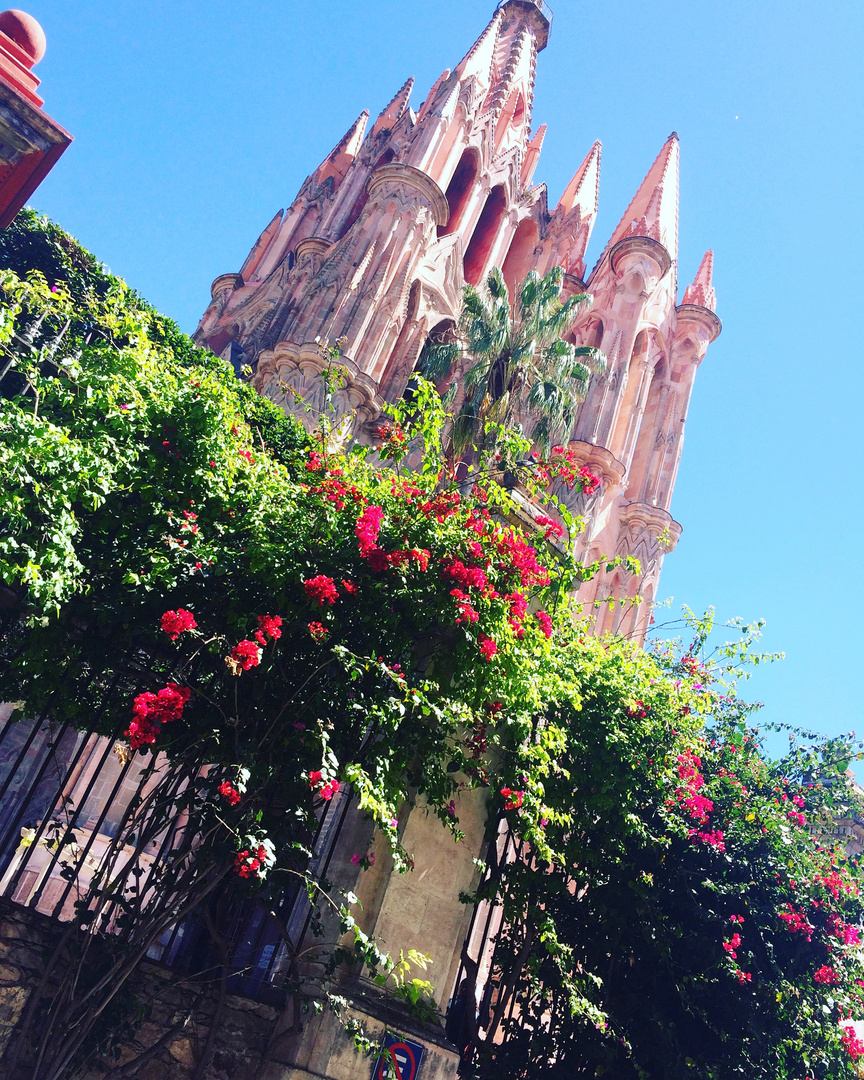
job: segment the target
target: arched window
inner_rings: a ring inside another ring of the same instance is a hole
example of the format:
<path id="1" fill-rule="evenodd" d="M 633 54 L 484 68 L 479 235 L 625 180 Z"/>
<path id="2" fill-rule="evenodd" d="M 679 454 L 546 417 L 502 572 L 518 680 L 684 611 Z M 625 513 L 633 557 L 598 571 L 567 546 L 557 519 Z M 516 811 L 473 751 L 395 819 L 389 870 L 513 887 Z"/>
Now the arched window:
<path id="1" fill-rule="evenodd" d="M 479 169 L 479 155 L 475 149 L 467 149 L 462 155 L 445 193 L 449 209 L 449 217 L 446 226 L 438 226 L 438 237 L 451 234 L 458 228 L 476 181 Z"/>
<path id="2" fill-rule="evenodd" d="M 464 276 L 467 282 L 473 285 L 478 284 L 486 267 L 506 209 L 506 195 L 503 185 L 497 185 L 490 193 L 482 210 L 464 257 Z"/>
<path id="3" fill-rule="evenodd" d="M 515 302 L 515 293 L 531 267 L 533 252 L 539 241 L 539 232 L 536 222 L 531 218 L 525 218 L 520 223 L 515 232 L 502 268 L 502 272 L 510 294 L 511 303 Z"/>

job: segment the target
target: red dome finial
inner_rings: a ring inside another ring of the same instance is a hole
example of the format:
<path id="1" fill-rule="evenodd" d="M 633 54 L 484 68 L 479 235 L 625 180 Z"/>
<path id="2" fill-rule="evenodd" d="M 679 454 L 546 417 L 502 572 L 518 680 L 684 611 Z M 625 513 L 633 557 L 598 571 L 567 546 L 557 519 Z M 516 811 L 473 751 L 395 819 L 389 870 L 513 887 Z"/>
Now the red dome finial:
<path id="1" fill-rule="evenodd" d="M 44 56 L 46 49 L 46 40 L 44 32 L 37 20 L 30 15 L 20 10 L 10 9 L 0 13 L 0 31 L 13 41 L 30 59 L 29 67 L 35 66 Z"/>

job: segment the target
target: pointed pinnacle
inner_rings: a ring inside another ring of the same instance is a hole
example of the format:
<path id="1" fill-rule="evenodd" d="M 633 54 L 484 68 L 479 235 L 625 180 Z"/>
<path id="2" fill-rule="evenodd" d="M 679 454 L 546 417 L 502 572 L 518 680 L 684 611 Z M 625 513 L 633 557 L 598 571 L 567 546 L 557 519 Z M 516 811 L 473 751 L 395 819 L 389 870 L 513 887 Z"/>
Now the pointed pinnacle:
<path id="1" fill-rule="evenodd" d="M 480 75 L 487 84 L 491 81 L 491 69 L 494 56 L 494 49 L 501 20 L 501 14 L 497 9 L 492 18 L 478 39 L 456 68 L 460 80 L 469 75 Z"/>
<path id="2" fill-rule="evenodd" d="M 567 215 L 578 204 L 582 219 L 596 215 L 599 198 L 599 185 L 602 143 L 598 140 L 593 145 L 588 154 L 571 180 L 558 203 L 558 207 Z"/>
<path id="3" fill-rule="evenodd" d="M 692 284 L 687 287 L 682 303 L 700 306 L 716 312 L 716 293 L 712 283 L 713 273 L 713 251 L 709 250 L 704 255 Z"/>
<path id="4" fill-rule="evenodd" d="M 412 75 L 402 86 L 390 102 L 380 114 L 376 120 L 371 132 L 372 137 L 381 130 L 391 130 L 404 113 L 406 109 L 414 83 L 414 79 Z"/>
<path id="5" fill-rule="evenodd" d="M 542 124 L 527 144 L 521 170 L 521 181 L 524 188 L 530 185 L 540 154 L 547 129 L 547 124 Z"/>
<path id="6" fill-rule="evenodd" d="M 627 236 L 634 235 L 646 236 L 663 243 L 674 262 L 677 256 L 678 208 L 678 179 L 679 145 L 677 133 L 673 132 L 666 141 L 610 239 L 607 250 Z"/>
<path id="7" fill-rule="evenodd" d="M 322 183 L 330 176 L 334 177 L 337 183 L 342 179 L 361 146 L 365 129 L 369 116 L 368 110 L 364 110 L 338 143 L 317 169 L 315 174 L 318 184 Z"/>

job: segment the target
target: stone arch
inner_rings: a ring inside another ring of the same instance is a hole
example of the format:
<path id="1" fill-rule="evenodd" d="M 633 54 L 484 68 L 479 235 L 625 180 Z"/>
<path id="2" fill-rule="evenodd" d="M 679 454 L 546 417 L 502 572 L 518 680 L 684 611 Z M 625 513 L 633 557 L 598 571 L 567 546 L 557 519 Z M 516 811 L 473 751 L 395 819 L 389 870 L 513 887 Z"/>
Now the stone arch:
<path id="1" fill-rule="evenodd" d="M 515 292 L 532 266 L 534 250 L 539 242 L 539 231 L 536 221 L 530 217 L 526 217 L 519 224 L 514 234 L 502 267 L 502 272 L 510 294 L 511 303 L 515 303 Z"/>
<path id="2" fill-rule="evenodd" d="M 479 217 L 470 241 L 466 249 L 463 264 L 465 281 L 476 286 L 480 281 L 493 247 L 506 211 L 507 199 L 504 184 L 499 184 L 489 193 Z"/>
<path id="3" fill-rule="evenodd" d="M 478 177 L 480 162 L 479 153 L 475 148 L 469 147 L 463 153 L 452 176 L 445 193 L 449 209 L 449 217 L 446 225 L 438 226 L 438 236 L 443 237 L 456 231 L 460 225 Z"/>

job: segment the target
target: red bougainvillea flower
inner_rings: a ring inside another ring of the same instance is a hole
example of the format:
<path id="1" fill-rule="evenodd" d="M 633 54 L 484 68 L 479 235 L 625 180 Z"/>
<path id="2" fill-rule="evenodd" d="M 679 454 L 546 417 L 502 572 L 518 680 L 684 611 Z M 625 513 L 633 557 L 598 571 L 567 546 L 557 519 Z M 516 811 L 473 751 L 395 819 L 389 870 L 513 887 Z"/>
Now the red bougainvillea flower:
<path id="1" fill-rule="evenodd" d="M 545 611 L 538 611 L 535 616 L 539 624 L 542 631 L 547 639 L 551 638 L 553 631 L 553 626 L 551 617 Z"/>
<path id="2" fill-rule="evenodd" d="M 225 659 L 226 664 L 234 675 L 239 675 L 241 671 L 248 671 L 253 667 L 259 665 L 262 651 L 260 645 L 254 641 L 244 639 L 236 645 Z"/>
<path id="3" fill-rule="evenodd" d="M 815 983 L 823 985 L 834 985 L 840 983 L 840 978 L 837 972 L 830 966 L 824 965 L 815 972 L 813 977 Z"/>
<path id="4" fill-rule="evenodd" d="M 590 496 L 596 491 L 600 484 L 600 479 L 586 466 L 579 468 L 578 479 L 583 493 Z"/>
<path id="5" fill-rule="evenodd" d="M 516 791 L 508 787 L 504 787 L 499 790 L 505 801 L 505 810 L 519 809 L 523 804 L 524 798 L 524 791 L 520 790 Z"/>
<path id="6" fill-rule="evenodd" d="M 356 584 L 351 581 L 347 579 L 341 579 L 341 583 L 346 593 L 352 595 L 357 593 L 358 589 Z"/>
<path id="7" fill-rule="evenodd" d="M 325 639 L 329 632 L 320 622 L 315 621 L 308 623 L 308 629 L 313 640 L 319 643 Z"/>
<path id="8" fill-rule="evenodd" d="M 497 643 L 491 638 L 485 635 L 481 635 L 478 642 L 481 653 L 486 661 L 491 661 L 497 652 Z"/>
<path id="9" fill-rule="evenodd" d="M 277 640 L 281 638 L 282 634 L 282 620 L 280 616 L 263 615 L 256 617 L 260 628 L 256 634 L 256 638 L 259 633 L 271 640 Z"/>
<path id="10" fill-rule="evenodd" d="M 479 618 L 479 613 L 471 606 L 468 595 L 459 589 L 452 589 L 451 594 L 455 599 L 458 611 L 458 615 L 455 621 L 458 624 L 464 622 L 476 622 Z"/>
<path id="11" fill-rule="evenodd" d="M 238 804 L 241 800 L 241 795 L 230 782 L 224 781 L 217 789 L 218 793 L 227 801 L 229 805 L 234 806 Z"/>
<path id="12" fill-rule="evenodd" d="M 257 841 L 252 840 L 250 846 L 235 854 L 234 870 L 242 878 L 254 878 L 263 879 L 267 871 L 275 861 L 273 846 L 269 840 Z"/>
<path id="13" fill-rule="evenodd" d="M 161 629 L 167 634 L 172 641 L 176 641 L 181 633 L 196 628 L 197 624 L 192 613 L 185 609 L 180 608 L 175 611 L 166 611 L 162 616 L 160 622 Z"/>
<path id="14" fill-rule="evenodd" d="M 309 787 L 320 795 L 324 801 L 330 801 L 335 793 L 340 790 L 340 783 L 338 779 L 324 780 L 322 772 L 318 770 L 309 772 L 308 777 Z"/>
<path id="15" fill-rule="evenodd" d="M 422 571 L 427 571 L 430 556 L 430 552 L 426 549 L 411 548 L 408 552 L 409 559 L 417 564 Z"/>
<path id="16" fill-rule="evenodd" d="M 153 744 L 160 729 L 163 724 L 180 718 L 191 693 L 190 688 L 182 687 L 170 681 L 159 693 L 146 692 L 135 697 L 133 705 L 133 718 L 125 734 L 129 737 L 131 748 L 135 750 L 144 745 Z"/>
<path id="17" fill-rule="evenodd" d="M 303 582 L 307 597 L 312 600 L 317 600 L 320 607 L 326 603 L 334 604 L 339 595 L 332 578 L 322 575 L 318 575 L 312 579 L 308 579 Z"/>

